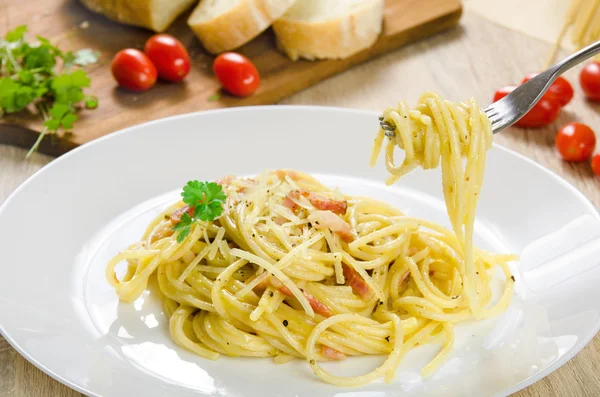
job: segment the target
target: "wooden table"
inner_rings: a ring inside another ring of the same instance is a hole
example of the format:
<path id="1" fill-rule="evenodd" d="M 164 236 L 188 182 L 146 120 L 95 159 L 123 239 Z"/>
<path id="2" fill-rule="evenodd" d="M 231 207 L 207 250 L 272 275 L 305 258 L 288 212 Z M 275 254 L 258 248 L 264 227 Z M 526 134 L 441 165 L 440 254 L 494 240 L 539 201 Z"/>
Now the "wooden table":
<path id="1" fill-rule="evenodd" d="M 449 99 L 460 100 L 474 96 L 483 104 L 488 103 L 496 88 L 509 83 L 518 83 L 524 75 L 541 67 L 549 49 L 549 45 L 497 26 L 466 12 L 459 28 L 395 52 L 333 78 L 282 102 L 286 104 L 306 104 L 360 108 L 379 110 L 403 98 L 413 103 L 424 90 L 435 90 Z M 553 144 L 556 127 L 574 119 L 584 121 L 600 132 L 599 105 L 593 105 L 586 102 L 577 83 L 577 71 L 566 75 L 575 87 L 575 98 L 562 114 L 554 127 L 538 130 L 508 130 L 496 137 L 498 142 L 524 154 L 566 178 L 600 208 L 600 178 L 593 175 L 588 164 L 564 164 L 555 152 Z M 531 396 L 600 396 L 600 375 L 595 368 L 600 362 L 600 336 L 597 335 L 587 347 L 559 370 L 516 395 L 520 397 Z M 80 395 L 47 376 L 23 358 L 0 337 L 0 396 L 12 397 L 33 396 L 75 396 Z M 0 201 L 29 176 L 52 159 L 39 154 L 27 163 L 24 159 L 24 150 L 0 146 Z"/>

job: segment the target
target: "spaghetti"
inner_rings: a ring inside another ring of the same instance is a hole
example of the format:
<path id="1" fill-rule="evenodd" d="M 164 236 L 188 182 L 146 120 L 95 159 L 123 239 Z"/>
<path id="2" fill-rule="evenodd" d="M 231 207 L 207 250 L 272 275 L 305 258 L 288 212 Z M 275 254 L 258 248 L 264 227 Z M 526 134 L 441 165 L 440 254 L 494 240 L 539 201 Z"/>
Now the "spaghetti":
<path id="1" fill-rule="evenodd" d="M 572 0 L 565 16 L 565 21 L 553 47 L 544 69 L 548 68 L 554 61 L 563 40 L 570 28 L 571 30 L 571 41 L 576 49 L 581 49 L 588 45 L 600 40 L 600 0 Z"/>
<path id="2" fill-rule="evenodd" d="M 468 278 L 463 245 L 454 233 L 436 224 L 407 216 L 387 204 L 367 198 L 346 196 L 324 186 L 307 174 L 281 170 L 263 173 L 255 178 L 226 178 L 220 181 L 228 198 L 222 216 L 212 222 L 196 222 L 185 239 L 178 243 L 173 227 L 188 209 L 180 202 L 163 211 L 147 228 L 141 240 L 113 258 L 107 265 L 107 277 L 122 301 L 131 302 L 141 294 L 151 277 L 156 277 L 169 319 L 170 334 L 176 343 L 200 356 L 214 360 L 223 354 L 231 356 L 274 357 L 275 362 L 283 363 L 295 358 L 305 359 L 318 377 L 333 385 L 358 386 L 382 377 L 390 382 L 404 354 L 413 347 L 441 339 L 444 347 L 423 370 L 424 375 L 432 373 L 445 359 L 453 347 L 453 324 L 471 317 L 464 286 Z M 492 270 L 500 266 L 509 281 L 510 273 L 505 263 L 510 257 L 476 250 L 473 262 L 477 270 L 474 282 L 482 306 L 493 300 L 490 284 Z M 339 360 L 352 356 L 383 354 L 389 355 L 380 367 L 368 374 L 355 377 L 335 376 L 319 366 L 320 361 Z M 507 307 L 513 284 L 507 281 L 503 297 L 483 315 L 490 316 Z M 122 273 L 117 267 L 123 260 L 128 264 Z"/>
<path id="3" fill-rule="evenodd" d="M 500 305 L 490 309 L 485 307 L 488 303 L 487 292 L 481 289 L 480 272 L 477 263 L 479 259 L 473 247 L 473 233 L 476 207 L 483 182 L 487 150 L 491 147 L 492 133 L 490 121 L 473 98 L 465 103 L 454 103 L 444 100 L 436 93 L 425 93 L 421 97 L 416 108 L 411 110 L 405 103 L 400 102 L 397 107 L 385 109 L 381 121 L 393 130 L 385 148 L 387 169 L 391 175 L 387 180 L 387 184 L 393 184 L 405 174 L 418 167 L 426 169 L 436 168 L 441 163 L 443 191 L 448 214 L 459 244 L 458 249 L 464 258 L 463 293 L 468 303 L 469 309 L 462 312 L 460 317 L 454 312 L 454 317 L 466 318 L 473 314 L 476 318 L 488 317 L 498 313 L 498 307 L 507 307 L 510 297 L 508 293 L 503 296 Z M 381 150 L 386 135 L 383 126 L 376 137 L 371 158 L 371 165 L 375 164 Z M 401 148 L 405 154 L 402 164 L 396 165 L 395 148 Z M 509 277 L 509 273 L 505 268 L 505 274 Z M 466 166 L 462 163 L 466 157 Z M 412 265 L 410 258 L 406 261 Z"/>

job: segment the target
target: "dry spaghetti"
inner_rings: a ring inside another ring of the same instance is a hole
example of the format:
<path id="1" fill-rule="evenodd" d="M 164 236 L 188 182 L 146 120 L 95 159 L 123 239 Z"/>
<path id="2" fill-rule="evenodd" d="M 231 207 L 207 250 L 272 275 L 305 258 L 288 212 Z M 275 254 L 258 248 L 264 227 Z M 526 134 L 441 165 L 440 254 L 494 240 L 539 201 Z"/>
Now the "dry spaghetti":
<path id="1" fill-rule="evenodd" d="M 565 15 L 564 23 L 552 49 L 544 69 L 548 68 L 554 62 L 559 49 L 564 38 L 571 29 L 571 41 L 574 47 L 578 50 L 583 48 L 599 40 L 600 40 L 600 0 L 571 0 L 569 7 Z"/>

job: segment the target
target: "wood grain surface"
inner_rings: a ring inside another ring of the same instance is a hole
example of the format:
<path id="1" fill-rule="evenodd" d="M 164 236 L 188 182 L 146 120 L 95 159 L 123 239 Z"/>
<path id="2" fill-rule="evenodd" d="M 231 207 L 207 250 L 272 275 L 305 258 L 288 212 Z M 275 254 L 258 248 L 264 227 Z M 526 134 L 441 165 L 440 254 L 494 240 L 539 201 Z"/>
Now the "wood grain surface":
<path id="1" fill-rule="evenodd" d="M 434 90 L 451 99 L 458 100 L 474 96 L 483 104 L 488 102 L 495 89 L 504 84 L 519 82 L 524 75 L 541 67 L 550 46 L 521 34 L 501 28 L 466 11 L 459 28 L 406 47 L 329 79 L 282 102 L 286 104 L 309 104 L 361 108 L 380 110 L 402 98 L 414 103 L 424 90 Z M 577 82 L 577 70 L 566 74 L 574 86 L 576 93 L 574 101 L 566 108 L 554 126 L 538 130 L 509 129 L 496 136 L 497 142 L 512 148 L 564 177 L 600 207 L 600 178 L 593 176 L 588 164 L 568 164 L 560 160 L 553 146 L 556 127 L 575 119 L 589 124 L 600 130 L 599 106 L 585 102 Z M 592 397 L 600 395 L 600 338 L 598 334 L 578 355 L 554 373 L 515 395 L 519 397 Z M 0 338 L 0 397 L 52 396 L 61 397 L 75 397 L 80 395 L 55 381 L 31 365 Z M 52 158 L 38 154 L 29 163 L 23 160 L 24 150 L 0 145 L 0 200 L 4 199 L 16 186 Z M 515 192 L 515 202 L 518 206 L 518 192 Z"/>
<path id="2" fill-rule="evenodd" d="M 91 48 L 101 53 L 100 62 L 86 69 L 92 80 L 92 87 L 87 91 L 99 97 L 99 107 L 95 110 L 81 112 L 72 135 L 58 139 L 46 139 L 39 151 L 49 154 L 58 154 L 103 135 L 140 123 L 168 116 L 202 110 L 235 106 L 273 104 L 277 101 L 364 61 L 397 48 L 406 43 L 411 42 L 456 25 L 462 12 L 460 0 L 386 0 L 382 34 L 373 46 L 346 59 L 310 62 L 306 61 L 292 62 L 275 48 L 274 34 L 269 30 L 239 50 L 255 63 L 261 76 L 261 86 L 255 94 L 246 98 L 238 98 L 224 94 L 217 100 L 210 100 L 219 89 L 219 84 L 211 73 L 212 57 L 206 53 L 186 23 L 187 14 L 178 19 L 168 31 L 184 43 L 191 55 L 192 69 L 187 79 L 181 84 L 158 83 L 154 88 L 144 93 L 131 93 L 117 88 L 110 72 L 110 62 L 115 53 L 125 47 L 141 47 L 152 33 L 143 29 L 118 24 L 89 11 L 75 0 L 3 0 L 6 4 L 0 11 L 0 33 L 23 24 L 29 25 L 31 35 L 41 35 L 67 49 Z M 0 124 L 0 143 L 6 143 L 29 148 L 37 137 L 36 131 L 41 131 L 41 120 L 38 115 L 21 113 L 5 118 L 1 122 L 31 129 L 9 128 Z"/>

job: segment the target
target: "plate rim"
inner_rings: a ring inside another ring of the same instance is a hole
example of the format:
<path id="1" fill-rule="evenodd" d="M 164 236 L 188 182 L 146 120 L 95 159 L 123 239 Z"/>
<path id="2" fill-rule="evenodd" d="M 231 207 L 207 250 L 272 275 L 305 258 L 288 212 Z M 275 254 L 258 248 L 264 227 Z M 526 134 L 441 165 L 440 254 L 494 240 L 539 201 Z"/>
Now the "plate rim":
<path id="1" fill-rule="evenodd" d="M 260 105 L 204 110 L 165 117 L 127 127 L 108 134 L 88 142 L 54 159 L 35 172 L 13 190 L 0 206 L 0 218 L 5 211 L 10 202 L 30 183 L 56 164 L 65 161 L 77 153 L 103 141 L 117 137 L 124 134 L 134 133 L 151 125 L 165 123 L 175 120 L 222 113 L 264 111 L 270 112 L 287 111 L 312 111 L 346 113 L 365 115 L 378 116 L 378 112 L 373 110 L 332 106 L 310 105 Z M 521 390 L 544 378 L 561 367 L 582 351 L 600 331 L 600 317 L 594 327 L 594 331 L 581 338 L 578 349 L 571 349 L 557 361 L 548 365 L 540 371 L 536 373 L 507 389 L 493 395 L 498 396 L 509 395 Z M 550 177 L 580 198 L 585 205 L 590 208 L 596 219 L 600 221 L 600 209 L 585 195 L 570 182 L 552 170 L 547 168 L 526 156 L 501 144 L 494 142 L 493 147 L 527 162 L 532 166 L 544 172 Z M 9 335 L 0 322 L 0 335 L 24 358 L 40 370 L 55 380 L 87 396 L 101 396 L 84 387 L 58 374 L 49 367 L 40 362 L 31 355 Z"/>

